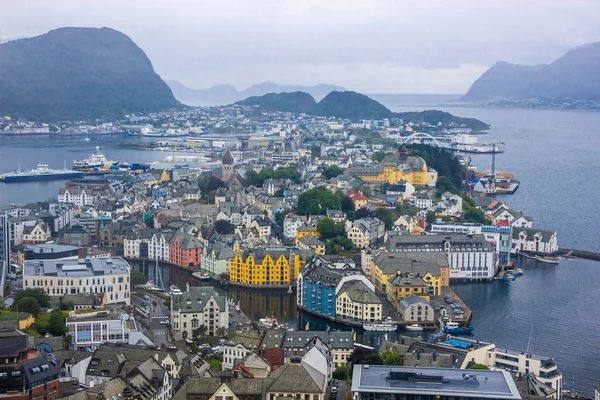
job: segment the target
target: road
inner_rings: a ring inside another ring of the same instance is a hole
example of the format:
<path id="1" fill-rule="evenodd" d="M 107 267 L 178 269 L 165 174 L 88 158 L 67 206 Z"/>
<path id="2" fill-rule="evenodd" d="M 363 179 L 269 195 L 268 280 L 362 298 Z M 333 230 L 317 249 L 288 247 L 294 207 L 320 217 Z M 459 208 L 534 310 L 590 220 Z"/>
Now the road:
<path id="1" fill-rule="evenodd" d="M 144 302 L 150 304 L 151 308 L 150 319 L 150 329 L 153 335 L 152 339 L 156 346 L 160 347 L 163 344 L 169 344 L 169 327 L 165 324 L 161 324 L 161 321 L 169 320 L 170 316 L 170 310 L 163 305 L 164 300 L 154 295 L 143 292 L 137 293 L 133 292 L 131 295 L 131 300 L 132 304 L 140 305 Z M 159 304 L 155 306 L 151 304 L 154 299 Z M 145 295 L 150 295 L 150 300 L 143 299 Z"/>

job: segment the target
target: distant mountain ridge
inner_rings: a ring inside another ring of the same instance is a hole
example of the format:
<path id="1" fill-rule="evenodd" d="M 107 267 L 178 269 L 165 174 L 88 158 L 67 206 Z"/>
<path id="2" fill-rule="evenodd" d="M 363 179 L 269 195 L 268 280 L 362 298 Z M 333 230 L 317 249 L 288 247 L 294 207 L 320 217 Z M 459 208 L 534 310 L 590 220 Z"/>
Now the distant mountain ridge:
<path id="1" fill-rule="evenodd" d="M 252 96 L 235 104 L 249 106 L 256 106 L 262 110 L 310 114 L 318 116 L 333 117 L 352 120 L 359 120 L 363 119 L 376 120 L 398 118 L 413 122 L 420 122 L 435 125 L 439 123 L 446 124 L 453 122 L 459 125 L 463 124 L 475 131 L 481 131 L 489 129 L 489 125 L 477 119 L 457 117 L 449 113 L 437 110 L 428 110 L 420 112 L 414 112 L 394 113 L 380 103 L 363 94 L 350 91 L 335 91 L 330 93 L 317 103 L 311 95 L 303 92 L 283 93 L 272 93 L 261 96 Z"/>
<path id="2" fill-rule="evenodd" d="M 462 99 L 468 101 L 482 101 L 500 99 L 518 100 L 535 98 L 540 99 L 568 99 L 590 101 L 600 100 L 600 43 L 595 43 L 575 48 L 548 65 L 529 66 L 498 62 L 476 80 Z"/>
<path id="3" fill-rule="evenodd" d="M 12 115 L 41 120 L 80 119 L 120 116 L 127 113 L 163 111 L 181 105 L 174 97 L 170 89 L 154 71 L 151 62 L 143 51 L 125 34 L 109 28 L 60 28 L 32 38 L 13 40 L 0 45 L 0 115 Z"/>
<path id="4" fill-rule="evenodd" d="M 283 93 L 304 92 L 319 100 L 323 98 L 332 91 L 342 91 L 346 89 L 335 85 L 319 84 L 313 86 L 291 85 L 281 85 L 271 82 L 265 82 L 253 85 L 242 91 L 238 91 L 234 86 L 226 84 L 217 85 L 206 89 L 192 89 L 175 80 L 165 80 L 170 87 L 178 100 L 185 104 L 195 106 L 203 106 L 224 105 L 237 102 L 253 96 L 260 96 L 271 93 Z"/>

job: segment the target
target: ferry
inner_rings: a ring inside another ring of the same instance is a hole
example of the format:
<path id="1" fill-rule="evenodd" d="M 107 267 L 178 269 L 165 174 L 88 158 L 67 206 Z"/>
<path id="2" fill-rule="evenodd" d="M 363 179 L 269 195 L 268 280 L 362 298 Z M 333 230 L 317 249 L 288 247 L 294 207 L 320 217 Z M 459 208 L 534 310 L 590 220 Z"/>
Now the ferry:
<path id="1" fill-rule="evenodd" d="M 273 317 L 265 317 L 267 318 L 263 318 L 259 319 L 258 325 L 261 327 L 269 329 L 288 329 L 287 325 L 285 324 L 278 324 L 277 318 Z"/>
<path id="2" fill-rule="evenodd" d="M 17 170 L 12 172 L 0 175 L 0 180 L 8 183 L 15 182 L 35 181 L 46 180 L 54 180 L 78 177 L 81 177 L 84 173 L 80 171 L 69 170 L 65 168 L 57 170 L 49 168 L 47 164 L 39 163 L 36 168 L 31 170 L 21 171 L 19 165 Z"/>
<path id="3" fill-rule="evenodd" d="M 192 275 L 198 278 L 199 280 L 204 281 L 210 280 L 210 274 L 206 272 L 194 272 Z"/>
<path id="4" fill-rule="evenodd" d="M 407 325 L 405 328 L 410 331 L 423 331 L 423 327 L 419 324 L 410 324 L 412 325 Z"/>
<path id="5" fill-rule="evenodd" d="M 367 331 L 388 332 L 392 332 L 397 330 L 398 325 L 391 320 L 389 317 L 386 321 L 378 322 L 372 322 L 374 323 L 367 322 L 363 323 L 363 329 Z"/>
<path id="6" fill-rule="evenodd" d="M 460 325 L 455 322 L 449 321 L 447 322 L 446 322 L 443 328 L 444 333 L 449 334 L 467 334 L 471 333 L 474 329 L 472 326 Z"/>
<path id="7" fill-rule="evenodd" d="M 172 296 L 175 295 L 180 295 L 184 294 L 182 292 L 177 286 L 173 285 L 168 289 L 170 289 L 170 293 Z"/>
<path id="8" fill-rule="evenodd" d="M 108 160 L 107 160 L 103 153 L 100 152 L 100 147 L 96 145 L 96 151 L 90 155 L 89 159 L 79 160 L 73 160 L 74 169 L 79 170 L 85 170 L 97 168 L 103 168 L 106 164 L 110 164 L 114 163 Z"/>

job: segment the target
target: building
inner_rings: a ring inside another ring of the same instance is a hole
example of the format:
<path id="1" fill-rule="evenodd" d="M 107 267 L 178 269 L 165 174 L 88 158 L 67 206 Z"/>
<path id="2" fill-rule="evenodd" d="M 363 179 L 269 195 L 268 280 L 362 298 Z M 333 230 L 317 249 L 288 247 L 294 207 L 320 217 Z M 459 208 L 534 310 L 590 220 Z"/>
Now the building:
<path id="1" fill-rule="evenodd" d="M 122 343 L 135 345 L 141 342 L 151 346 L 155 344 L 145 336 L 142 332 L 137 329 L 137 325 L 135 319 L 127 314 L 123 314 L 119 312 L 113 313 L 106 311 L 100 311 L 82 314 L 70 313 L 66 321 L 68 332 L 72 339 L 71 344 L 71 349 L 75 350 L 84 351 L 96 348 L 102 344 L 107 342 L 114 343 Z"/>
<path id="2" fill-rule="evenodd" d="M 306 235 L 297 241 L 298 246 L 302 249 L 311 249 L 318 255 L 325 255 L 325 244 L 321 240 L 314 236 L 310 235 Z"/>
<path id="3" fill-rule="evenodd" d="M 68 188 L 69 189 L 61 188 L 58 194 L 58 203 L 71 203 L 79 207 L 90 206 L 93 204 L 93 196 L 86 189 L 82 189 Z"/>
<path id="4" fill-rule="evenodd" d="M 422 254 L 433 252 L 444 252 L 447 257 L 447 261 L 450 268 L 450 279 L 487 280 L 493 279 L 497 269 L 498 261 L 495 256 L 496 252 L 483 235 L 432 235 L 414 236 L 398 235 L 390 236 L 385 247 L 391 252 L 399 253 Z"/>
<path id="5" fill-rule="evenodd" d="M 372 185 L 381 185 L 385 183 L 396 184 L 403 180 L 415 186 L 422 186 L 427 185 L 434 186 L 437 179 L 437 172 L 427 166 L 425 160 L 420 157 L 407 156 L 405 152 L 402 151 L 396 154 L 388 156 L 377 165 L 356 167 L 352 167 L 348 170 L 350 174 Z"/>
<path id="6" fill-rule="evenodd" d="M 190 267 L 200 265 L 202 252 L 204 247 L 201 241 L 194 236 L 190 234 L 182 232 L 178 232 L 172 238 L 169 245 L 169 262 L 185 267 Z"/>
<path id="7" fill-rule="evenodd" d="M 61 369 L 54 355 L 43 349 L 39 351 L 30 344 L 27 335 L 20 331 L 13 329 L 0 330 L 2 345 L 0 349 L 0 399 L 29 400 L 50 400 L 59 399 L 59 378 L 61 374 Z"/>
<path id="8" fill-rule="evenodd" d="M 34 288 L 41 288 L 50 296 L 62 296 L 66 294 L 93 293 L 106 293 L 106 300 L 107 304 L 118 303 L 130 304 L 130 265 L 121 258 L 86 258 L 74 260 L 37 260 L 25 261 L 23 268 L 23 289 Z"/>
<path id="9" fill-rule="evenodd" d="M 354 280 L 346 282 L 342 285 L 336 297 L 336 317 L 361 322 L 372 322 L 381 321 L 383 314 L 381 301 L 373 290 L 373 284 L 369 282 L 371 288 L 361 281 Z"/>
<path id="10" fill-rule="evenodd" d="M 361 193 L 363 192 L 358 192 L 354 190 L 351 190 L 347 193 L 346 193 L 345 197 L 351 199 L 356 209 L 362 208 L 366 205 L 368 201 L 368 197 Z"/>
<path id="11" fill-rule="evenodd" d="M 430 297 L 428 284 L 418 274 L 408 273 L 400 273 L 388 279 L 386 296 L 394 308 L 399 311 L 400 307 L 400 302 L 405 298 L 411 296 L 417 296 L 429 301 Z"/>
<path id="12" fill-rule="evenodd" d="M 317 237 L 321 236 L 316 227 L 316 224 L 307 224 L 297 228 L 295 238 L 296 242 L 303 237 L 309 235 L 316 237 Z"/>
<path id="13" fill-rule="evenodd" d="M 285 356 L 283 348 L 283 342 L 285 338 L 286 330 L 272 329 L 265 332 L 259 345 L 258 352 L 269 364 L 272 371 L 285 363 Z"/>
<path id="14" fill-rule="evenodd" d="M 21 264 L 26 260 L 64 259 L 77 259 L 79 255 L 79 247 L 77 246 L 51 244 L 39 244 L 27 246 L 19 255 Z"/>
<path id="15" fill-rule="evenodd" d="M 347 238 L 351 240 L 354 246 L 355 247 L 363 249 L 369 246 L 370 240 L 370 234 L 366 227 L 362 225 L 354 225 L 347 231 Z"/>
<path id="16" fill-rule="evenodd" d="M 4 215 L 0 214 L 0 297 L 4 298 L 4 292 L 5 284 L 7 276 L 11 263 L 11 252 L 10 228 L 9 219 L 8 215 Z"/>
<path id="17" fill-rule="evenodd" d="M 368 365 L 354 365 L 351 390 L 355 400 L 416 399 L 438 399 L 442 400 L 461 399 L 495 399 L 499 400 L 510 399 L 518 400 L 522 398 L 509 372 L 503 371 L 470 370 L 446 368 L 421 368 Z"/>
<path id="18" fill-rule="evenodd" d="M 79 224 L 75 224 L 75 225 L 65 228 L 63 232 L 64 243 L 69 245 L 78 246 L 90 246 L 93 242 L 92 234 L 89 229 Z"/>
<path id="19" fill-rule="evenodd" d="M 297 229 L 304 225 L 308 223 L 308 217 L 304 216 L 299 216 L 293 213 L 288 213 L 284 219 L 284 235 L 286 239 L 291 240 L 295 240 L 297 233 Z"/>
<path id="20" fill-rule="evenodd" d="M 151 237 L 148 243 L 148 258 L 152 260 L 158 260 L 169 261 L 170 257 L 170 246 L 169 246 L 171 235 L 162 232 L 160 233 L 154 233 Z"/>
<path id="21" fill-rule="evenodd" d="M 228 340 L 224 343 L 222 368 L 225 372 L 232 369 L 236 363 L 236 360 L 243 360 L 250 354 L 258 350 L 262 339 L 262 334 L 255 331 L 246 331 L 244 332 L 237 332 L 235 336 Z"/>
<path id="22" fill-rule="evenodd" d="M 206 327 L 205 334 L 211 336 L 216 336 L 219 328 L 227 329 L 229 325 L 229 310 L 226 296 L 218 293 L 211 287 L 188 287 L 185 293 L 178 295 L 173 295 L 171 305 L 171 324 L 174 335 L 180 339 L 191 338 L 197 336 L 196 330 L 202 326 Z"/>
<path id="23" fill-rule="evenodd" d="M 316 336 L 329 347 L 332 361 L 332 368 L 334 369 L 339 366 L 347 364 L 354 349 L 354 344 L 353 333 L 349 331 L 288 331 L 283 342 L 283 348 L 286 354 L 296 354 L 303 351 L 311 342 Z"/>
<path id="24" fill-rule="evenodd" d="M 559 251 L 557 235 L 556 231 L 552 231 L 540 230 L 532 228 L 514 228 L 512 234 L 511 253 L 526 252 L 549 255 Z"/>
<path id="25" fill-rule="evenodd" d="M 366 217 L 354 221 L 352 226 L 361 226 L 365 228 L 369 235 L 368 240 L 369 245 L 375 244 L 378 240 L 382 239 L 385 234 L 385 225 L 382 221 L 377 218 L 371 217 Z"/>
<path id="26" fill-rule="evenodd" d="M 25 226 L 23 232 L 23 238 L 22 243 L 26 245 L 31 244 L 38 244 L 47 242 L 50 238 L 51 234 L 50 230 L 47 224 L 43 222 L 38 222 L 33 226 Z"/>
<path id="27" fill-rule="evenodd" d="M 235 257 L 236 253 L 233 249 L 224 243 L 220 242 L 216 242 L 209 245 L 204 252 L 201 258 L 201 264 L 200 269 L 204 272 L 209 273 L 213 278 L 217 279 L 224 275 L 229 274 L 229 269 L 230 261 Z"/>
<path id="28" fill-rule="evenodd" d="M 236 283 L 255 286 L 287 286 L 294 285 L 301 267 L 309 257 L 315 253 L 311 250 L 308 250 L 284 247 L 270 248 L 259 247 L 237 252 L 236 256 L 230 261 L 230 281 Z"/>
<path id="29" fill-rule="evenodd" d="M 429 323 L 434 322 L 434 310 L 429 301 L 422 297 L 414 296 L 409 296 L 402 299 L 399 303 L 398 311 L 405 322 L 418 323 L 424 322 Z"/>

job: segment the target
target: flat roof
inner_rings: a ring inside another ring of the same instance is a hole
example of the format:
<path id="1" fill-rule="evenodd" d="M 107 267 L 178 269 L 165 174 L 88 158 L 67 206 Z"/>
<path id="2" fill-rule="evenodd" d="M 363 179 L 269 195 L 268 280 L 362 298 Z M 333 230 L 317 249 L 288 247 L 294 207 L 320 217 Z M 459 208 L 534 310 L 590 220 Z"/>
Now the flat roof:
<path id="1" fill-rule="evenodd" d="M 509 372 L 503 371 L 470 370 L 437 368 L 423 368 L 358 365 L 354 367 L 351 391 L 353 392 L 399 394 L 409 394 L 429 396 L 443 396 L 473 398 L 508 399 L 522 399 Z M 390 372 L 398 373 L 403 376 L 398 379 L 390 379 Z"/>
<path id="2" fill-rule="evenodd" d="M 129 274 L 130 267 L 128 263 L 121 258 L 86 258 L 84 259 L 58 259 L 36 260 L 28 260 L 24 262 L 23 273 L 23 277 L 36 276 L 46 276 L 69 277 L 79 278 L 99 276 L 120 275 Z"/>

